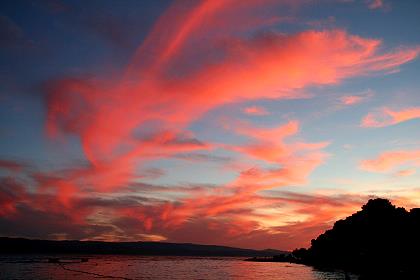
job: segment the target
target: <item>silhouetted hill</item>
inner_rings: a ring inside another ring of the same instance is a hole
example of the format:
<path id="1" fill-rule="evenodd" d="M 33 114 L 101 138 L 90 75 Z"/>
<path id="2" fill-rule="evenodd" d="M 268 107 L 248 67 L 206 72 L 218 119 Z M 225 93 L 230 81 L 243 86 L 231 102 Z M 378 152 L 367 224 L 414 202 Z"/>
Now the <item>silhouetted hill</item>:
<path id="1" fill-rule="evenodd" d="M 93 254 L 119 254 L 142 255 L 190 256 L 271 256 L 275 254 L 281 254 L 281 251 L 271 250 L 257 250 L 211 245 L 202 245 L 186 243 L 145 242 L 113 242 L 85 241 L 69 240 L 63 241 L 41 240 L 33 240 L 21 238 L 14 238 L 0 237 L 0 254 Z"/>
<path id="2" fill-rule="evenodd" d="M 418 270 L 420 242 L 420 208 L 415 208 L 408 212 L 403 208 L 394 206 L 387 199 L 370 199 L 367 204 L 363 206 L 362 210 L 342 220 L 337 221 L 332 228 L 311 241 L 311 247 L 307 249 L 299 249 L 292 252 L 298 262 L 326 268 L 337 268 L 360 273 L 364 275 L 384 275 L 401 280 L 403 276 L 411 274 Z"/>

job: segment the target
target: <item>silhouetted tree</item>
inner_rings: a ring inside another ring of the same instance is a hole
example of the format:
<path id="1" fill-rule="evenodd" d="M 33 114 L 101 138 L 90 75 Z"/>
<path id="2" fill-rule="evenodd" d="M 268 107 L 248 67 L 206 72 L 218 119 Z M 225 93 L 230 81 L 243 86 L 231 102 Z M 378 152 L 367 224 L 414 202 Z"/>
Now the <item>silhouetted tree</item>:
<path id="1" fill-rule="evenodd" d="M 332 228 L 311 241 L 311 247 L 307 249 L 296 249 L 292 255 L 300 262 L 322 267 L 340 268 L 351 271 L 367 273 L 376 273 L 383 272 L 389 275 L 410 273 L 415 270 L 418 265 L 417 255 L 420 248 L 420 209 L 416 208 L 408 212 L 403 208 L 396 208 L 388 199 L 370 199 L 367 204 L 363 206 L 362 210 L 342 220 L 337 221 Z"/>

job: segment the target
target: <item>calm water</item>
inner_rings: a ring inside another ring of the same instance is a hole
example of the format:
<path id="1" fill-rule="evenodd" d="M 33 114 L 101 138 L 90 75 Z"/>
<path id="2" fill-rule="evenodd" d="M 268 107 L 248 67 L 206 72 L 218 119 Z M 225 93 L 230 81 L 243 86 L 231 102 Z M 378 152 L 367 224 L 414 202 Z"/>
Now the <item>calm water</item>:
<path id="1" fill-rule="evenodd" d="M 237 279 L 256 280 L 267 279 L 290 280 L 322 280 L 326 279 L 333 280 L 344 279 L 343 273 L 337 272 L 321 272 L 307 266 L 294 264 L 278 263 L 246 262 L 239 258 L 206 258 L 184 257 L 149 257 L 127 256 L 90 256 L 87 263 L 70 263 L 62 265 L 46 262 L 46 258 L 41 256 L 0 256 L 0 279 L 52 279 L 56 280 L 102 279 L 183 279 Z M 101 277 L 93 274 L 107 275 L 113 277 Z M 73 270 L 84 271 L 77 272 Z M 82 272 L 93 273 L 88 274 Z"/>

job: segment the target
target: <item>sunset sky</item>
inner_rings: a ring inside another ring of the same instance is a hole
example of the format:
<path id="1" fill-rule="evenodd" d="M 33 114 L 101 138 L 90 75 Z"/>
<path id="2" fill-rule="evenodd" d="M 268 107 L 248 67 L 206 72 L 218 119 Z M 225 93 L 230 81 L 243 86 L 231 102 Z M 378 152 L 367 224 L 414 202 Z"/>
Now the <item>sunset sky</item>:
<path id="1" fill-rule="evenodd" d="M 116 1 L 21 0 L 0 2 L 0 236 L 37 238 L 121 241 L 143 240 L 213 244 L 252 248 L 292 249 L 310 245 L 310 240 L 331 226 L 334 221 L 355 212 L 371 197 L 386 197 L 404 208 L 420 207 L 420 1 L 356 0 L 304 0 Z"/>

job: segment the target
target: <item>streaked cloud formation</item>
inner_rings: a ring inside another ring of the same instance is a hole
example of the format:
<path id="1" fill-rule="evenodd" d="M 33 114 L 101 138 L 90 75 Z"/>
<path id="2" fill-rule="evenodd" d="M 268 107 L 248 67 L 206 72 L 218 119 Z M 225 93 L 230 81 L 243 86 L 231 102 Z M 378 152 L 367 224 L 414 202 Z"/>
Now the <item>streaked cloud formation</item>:
<path id="1" fill-rule="evenodd" d="M 398 150 L 396 151 L 388 151 L 381 154 L 377 157 L 373 159 L 365 160 L 361 162 L 361 168 L 368 171 L 377 172 L 386 172 L 391 170 L 404 164 L 409 164 L 413 166 L 420 166 L 420 150 Z M 405 170 L 402 174 L 408 175 L 413 172 L 410 168 L 410 171 Z"/>
<path id="2" fill-rule="evenodd" d="M 350 106 L 358 104 L 366 101 L 371 98 L 374 95 L 372 91 L 371 90 L 367 90 L 367 91 L 357 94 L 351 95 L 346 95 L 341 97 L 340 100 L 341 105 Z"/>
<path id="3" fill-rule="evenodd" d="M 365 1 L 368 6 L 369 9 L 377 9 L 384 8 L 385 6 L 385 4 L 383 0 L 367 0 Z"/>
<path id="4" fill-rule="evenodd" d="M 334 221 L 358 209 L 372 194 L 364 191 L 314 184 L 314 173 L 325 166 L 334 170 L 327 162 L 337 159 L 334 131 L 318 134 L 313 131 L 325 131 L 325 124 L 313 125 L 313 115 L 330 107 L 323 91 L 357 80 L 382 78 L 404 73 L 403 65 L 416 61 L 420 48 L 413 43 L 389 49 L 386 40 L 354 34 L 338 26 L 337 20 L 331 28 L 327 22 L 317 29 L 307 29 L 307 21 L 291 15 L 311 4 L 304 1 L 176 1 L 163 9 L 123 67 L 110 64 L 105 71 L 87 75 L 54 75 L 44 85 L 45 118 L 40 126 L 44 127 L 46 145 L 77 148 L 81 156 L 75 161 L 61 157 L 62 163 L 46 168 L 29 161 L 17 161 L 7 157 L 0 161 L 0 222 L 1 234 L 46 238 L 70 238 L 104 240 L 165 240 L 179 242 L 213 243 L 243 247 L 292 249 L 306 244 Z M 361 93 L 338 96 L 340 105 L 351 106 L 366 115 L 362 122 L 362 127 L 384 127 L 420 117 L 417 106 L 395 111 L 385 107 L 377 112 L 366 106 L 373 97 L 372 91 L 334 91 Z M 364 158 L 354 170 L 381 172 L 394 171 L 400 177 L 414 177 L 420 155 L 417 150 L 378 151 L 379 157 L 372 159 Z M 407 204 L 413 203 L 410 195 L 396 193 L 391 198 Z M 368 8 L 375 9 L 383 7 L 382 1 L 368 1 Z M 355 113 L 352 126 L 356 127 L 362 116 Z M 306 109 L 297 109 L 299 104 L 306 104 Z M 300 115 L 310 107 L 310 115 Z M 352 143 L 339 144 L 351 147 L 358 147 Z M 286 29 L 293 23 L 300 28 Z M 335 188 L 333 193 L 324 191 L 330 187 Z M 124 40 L 127 49 L 131 40 Z"/>
<path id="5" fill-rule="evenodd" d="M 368 114 L 363 118 L 361 125 L 364 127 L 383 127 L 393 125 L 414 119 L 420 118 L 420 107 L 411 107 L 399 110 L 393 110 L 387 107 L 385 107 Z"/>
<path id="6" fill-rule="evenodd" d="M 248 107 L 244 108 L 243 112 L 246 114 L 250 115 L 254 115 L 259 116 L 268 115 L 269 113 L 265 108 L 257 106 L 250 106 L 252 107 Z"/>

